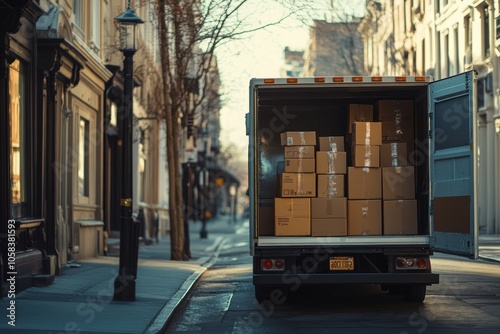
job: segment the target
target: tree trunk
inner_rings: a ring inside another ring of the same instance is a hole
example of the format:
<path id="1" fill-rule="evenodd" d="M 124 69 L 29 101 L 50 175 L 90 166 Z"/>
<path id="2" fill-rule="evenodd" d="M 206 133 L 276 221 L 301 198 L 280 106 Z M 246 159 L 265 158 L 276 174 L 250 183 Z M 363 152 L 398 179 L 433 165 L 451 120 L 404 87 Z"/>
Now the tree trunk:
<path id="1" fill-rule="evenodd" d="M 166 122 L 167 136 L 167 153 L 169 176 L 169 209 L 170 227 L 171 249 L 171 260 L 186 260 L 184 248 L 184 229 L 182 215 L 181 200 L 179 200 L 180 189 L 179 152 L 179 134 L 176 109 L 172 108 L 172 102 L 170 96 L 171 87 L 169 87 L 171 73 L 168 40 L 168 29 L 166 22 L 165 14 L 167 3 L 165 0 L 158 0 L 157 12 L 158 22 L 158 30 L 160 45 L 160 51 L 162 74 L 163 96 L 165 109 L 164 114 Z"/>

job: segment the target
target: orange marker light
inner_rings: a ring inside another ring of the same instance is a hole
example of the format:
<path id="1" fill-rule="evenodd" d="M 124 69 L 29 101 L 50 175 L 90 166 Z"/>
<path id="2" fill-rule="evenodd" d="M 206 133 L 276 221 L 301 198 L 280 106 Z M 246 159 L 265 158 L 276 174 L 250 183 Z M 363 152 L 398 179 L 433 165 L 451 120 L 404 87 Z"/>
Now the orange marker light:
<path id="1" fill-rule="evenodd" d="M 363 77 L 355 76 L 357 77 L 352 77 L 352 81 L 355 82 L 361 82 L 363 81 Z"/>
<path id="2" fill-rule="evenodd" d="M 296 78 L 287 78 L 287 83 L 297 83 L 298 81 L 298 79 Z"/>
<path id="3" fill-rule="evenodd" d="M 371 78 L 372 82 L 380 82 L 382 81 L 382 77 L 378 76 L 375 76 Z"/>
<path id="4" fill-rule="evenodd" d="M 344 77 L 334 77 L 332 78 L 333 82 L 344 82 Z"/>
<path id="5" fill-rule="evenodd" d="M 317 77 L 313 79 L 315 80 L 313 81 L 318 82 L 323 82 L 321 83 L 325 82 L 325 78 L 323 77 Z"/>
<path id="6" fill-rule="evenodd" d="M 406 82 L 406 77 L 396 77 L 395 80 L 397 82 Z"/>
<path id="7" fill-rule="evenodd" d="M 276 81 L 273 79 L 264 79 L 264 83 L 268 84 L 272 84 Z"/>

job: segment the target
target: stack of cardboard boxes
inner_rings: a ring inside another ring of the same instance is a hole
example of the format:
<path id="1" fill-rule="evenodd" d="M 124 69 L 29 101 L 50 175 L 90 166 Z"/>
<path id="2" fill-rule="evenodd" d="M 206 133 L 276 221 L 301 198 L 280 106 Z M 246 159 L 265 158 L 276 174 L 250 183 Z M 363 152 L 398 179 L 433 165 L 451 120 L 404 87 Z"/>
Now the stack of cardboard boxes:
<path id="1" fill-rule="evenodd" d="M 310 198 L 316 196 L 316 175 L 315 171 L 316 167 L 315 160 L 316 138 L 316 132 L 312 131 L 306 131 L 304 132 L 286 132 L 281 134 L 281 145 L 284 146 L 284 172 L 279 175 L 278 182 L 278 197 L 275 198 L 275 236 L 311 236 L 311 203 Z"/>
<path id="2" fill-rule="evenodd" d="M 382 143 L 382 124 L 379 122 L 354 122 L 352 125 L 352 139 L 351 143 L 352 159 L 352 165 L 348 169 L 348 235 L 382 235 L 382 202 L 381 172 L 379 158 L 380 147 Z"/>
<path id="3" fill-rule="evenodd" d="M 346 153 L 344 149 L 344 136 L 333 136 L 331 137 L 319 137 L 319 150 L 316 154 L 317 192 L 317 197 L 311 199 L 312 210 L 311 231 L 311 236 L 345 236 L 347 233 L 347 202 L 345 195 Z"/>
<path id="4" fill-rule="evenodd" d="M 319 137 L 319 150 L 316 151 L 316 131 L 286 132 L 281 134 L 281 144 L 284 148 L 284 172 L 278 175 L 278 193 L 274 203 L 274 236 L 311 236 L 380 235 L 417 234 L 417 202 L 415 198 L 415 184 L 414 167 L 409 164 L 409 146 L 414 140 L 412 101 L 400 100 L 382 100 L 373 105 L 349 105 L 349 111 L 347 136 L 351 151 L 349 168 L 344 147 L 345 141 L 343 136 Z"/>
<path id="5" fill-rule="evenodd" d="M 380 156 L 382 169 L 383 209 L 383 235 L 417 234 L 417 202 L 415 198 L 415 170 L 411 165 L 414 139 L 413 112 L 413 102 L 409 100 L 381 100 L 374 105 L 377 118 L 382 124 L 382 135 L 383 143 Z"/>

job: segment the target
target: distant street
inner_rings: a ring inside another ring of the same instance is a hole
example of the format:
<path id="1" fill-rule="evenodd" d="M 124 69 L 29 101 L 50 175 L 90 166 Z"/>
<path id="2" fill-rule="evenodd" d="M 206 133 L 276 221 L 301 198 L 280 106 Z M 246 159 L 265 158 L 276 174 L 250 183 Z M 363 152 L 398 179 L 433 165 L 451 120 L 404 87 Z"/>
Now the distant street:
<path id="1" fill-rule="evenodd" d="M 395 333 L 400 334 L 421 333 L 497 333 L 500 329 L 500 263 L 469 260 L 437 253 L 432 259 L 433 270 L 440 275 L 440 284 L 429 287 L 425 303 L 413 304 L 403 301 L 400 296 L 393 296 L 381 291 L 377 286 L 350 286 L 305 288 L 290 296 L 283 305 L 274 305 L 270 303 L 259 305 L 254 298 L 251 263 L 248 248 L 248 233 L 246 228 L 240 228 L 235 235 L 228 235 L 222 246 L 218 261 L 204 274 L 191 295 L 170 324 L 166 333 L 287 333 Z"/>

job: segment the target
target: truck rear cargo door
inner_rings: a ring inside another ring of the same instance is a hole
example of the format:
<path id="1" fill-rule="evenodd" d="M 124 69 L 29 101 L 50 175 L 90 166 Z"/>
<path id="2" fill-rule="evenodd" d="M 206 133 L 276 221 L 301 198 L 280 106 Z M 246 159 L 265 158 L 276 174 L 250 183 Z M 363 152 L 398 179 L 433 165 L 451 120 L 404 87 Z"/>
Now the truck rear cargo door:
<path id="1" fill-rule="evenodd" d="M 476 120 L 476 78 L 473 70 L 458 75 L 434 82 L 429 85 L 430 151 L 429 155 L 431 188 L 430 193 L 430 238 L 431 248 L 436 251 L 461 255 L 477 259 L 478 243 L 477 245 L 476 206 L 476 132 L 475 128 Z"/>

